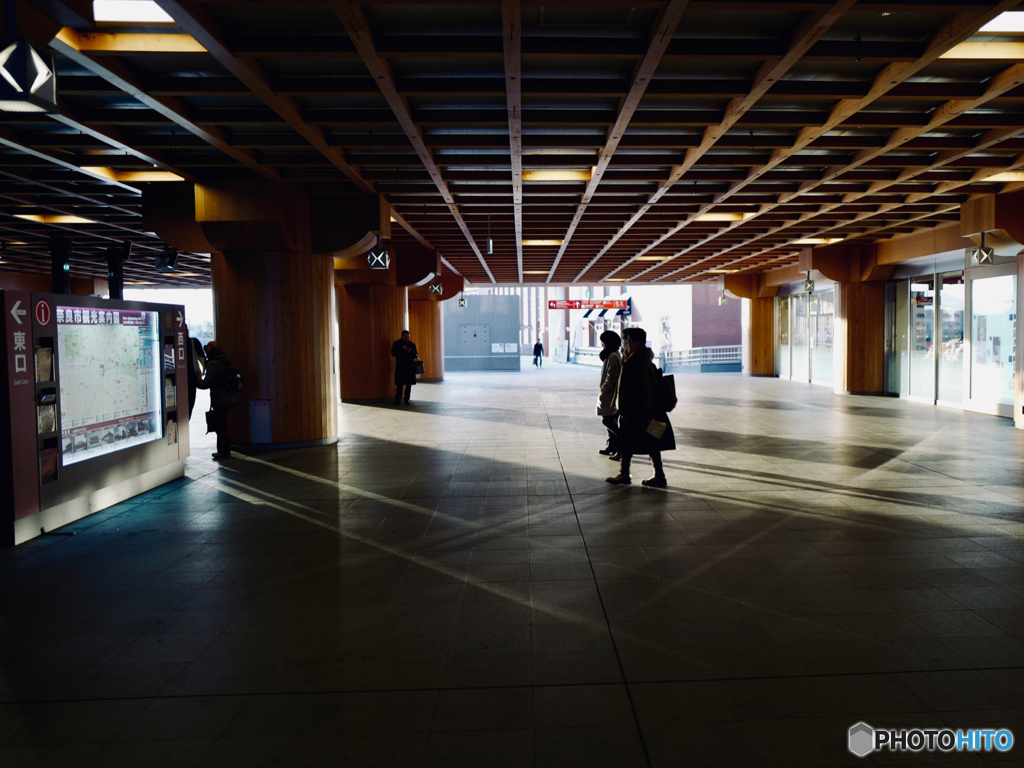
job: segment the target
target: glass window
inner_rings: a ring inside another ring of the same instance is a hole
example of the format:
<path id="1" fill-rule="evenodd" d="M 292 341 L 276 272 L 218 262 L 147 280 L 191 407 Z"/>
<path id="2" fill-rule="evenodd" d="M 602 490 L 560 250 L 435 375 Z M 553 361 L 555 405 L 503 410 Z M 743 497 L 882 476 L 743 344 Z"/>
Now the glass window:
<path id="1" fill-rule="evenodd" d="M 808 335 L 808 294 L 803 294 L 789 297 L 793 307 L 792 342 L 792 379 L 796 381 L 809 382 Z"/>
<path id="2" fill-rule="evenodd" d="M 938 362 L 938 400 L 951 403 L 961 403 L 963 399 L 963 358 L 965 319 L 965 286 L 964 273 L 960 271 L 940 275 L 939 309 L 940 313 L 940 348 Z"/>
<path id="3" fill-rule="evenodd" d="M 812 295 L 810 302 L 811 379 L 816 382 L 825 383 L 833 383 L 833 342 L 834 296 L 833 289 Z"/>
<path id="4" fill-rule="evenodd" d="M 1014 392 L 1015 320 L 1015 275 L 972 280 L 971 375 L 971 399 L 992 403 L 1013 404 Z"/>
<path id="5" fill-rule="evenodd" d="M 909 281 L 899 281 L 894 284 L 894 306 L 892 316 L 892 338 L 888 372 L 889 380 L 888 392 L 909 395 L 909 332 L 910 322 Z"/>
<path id="6" fill-rule="evenodd" d="M 790 306 L 789 297 L 779 299 L 777 303 L 778 313 L 777 322 L 779 330 L 778 371 L 779 377 L 788 379 L 790 375 L 790 355 L 789 312 Z"/>
<path id="7" fill-rule="evenodd" d="M 934 305 L 935 299 L 934 278 L 930 276 L 913 278 L 910 287 L 910 395 L 930 400 L 935 399 L 934 337 Z"/>

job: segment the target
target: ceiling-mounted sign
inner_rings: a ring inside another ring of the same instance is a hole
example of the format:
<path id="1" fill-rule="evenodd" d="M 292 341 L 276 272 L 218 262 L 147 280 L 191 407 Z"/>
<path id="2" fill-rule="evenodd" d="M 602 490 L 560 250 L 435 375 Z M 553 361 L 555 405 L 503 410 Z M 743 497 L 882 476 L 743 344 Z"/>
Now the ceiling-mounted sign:
<path id="1" fill-rule="evenodd" d="M 467 299 L 463 298 L 458 299 L 458 306 L 461 307 L 467 307 Z"/>
<path id="2" fill-rule="evenodd" d="M 583 300 L 550 300 L 548 303 L 548 309 L 624 309 L 628 308 L 628 299 L 585 299 Z"/>
<path id="3" fill-rule="evenodd" d="M 368 261 L 371 269 L 380 269 L 385 270 L 389 268 L 390 262 L 390 257 L 388 251 L 381 249 L 376 250 L 371 250 L 368 255 Z"/>

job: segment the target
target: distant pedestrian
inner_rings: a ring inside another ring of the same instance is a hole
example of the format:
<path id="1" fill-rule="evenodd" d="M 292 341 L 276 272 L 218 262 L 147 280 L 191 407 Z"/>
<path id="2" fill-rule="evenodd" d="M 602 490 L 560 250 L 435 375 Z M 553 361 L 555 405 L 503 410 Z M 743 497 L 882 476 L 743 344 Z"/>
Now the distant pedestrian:
<path id="1" fill-rule="evenodd" d="M 619 475 L 606 479 L 610 484 L 625 485 L 631 484 L 630 467 L 633 454 L 650 455 L 654 470 L 654 476 L 641 482 L 648 487 L 667 487 L 661 455 L 663 451 L 676 449 L 674 435 L 666 413 L 660 403 L 658 372 L 653 363 L 653 351 L 646 346 L 646 332 L 641 328 L 628 328 L 623 331 L 626 354 L 622 364 L 617 397 L 619 420 L 620 456 L 621 466 Z M 658 423 L 666 425 L 659 438 L 651 433 L 657 429 Z"/>
<path id="2" fill-rule="evenodd" d="M 217 450 L 213 455 L 214 459 L 219 460 L 231 458 L 232 443 L 229 433 L 227 418 L 230 410 L 238 404 L 238 394 L 237 373 L 231 364 L 219 342 L 211 340 L 205 347 L 206 366 L 204 375 L 196 384 L 197 388 L 210 390 L 211 409 L 208 415 L 208 428 L 217 434 Z"/>
<path id="3" fill-rule="evenodd" d="M 535 344 L 533 348 L 534 361 L 533 362 L 534 366 L 538 367 L 542 367 L 544 348 L 542 343 L 538 340 Z"/>
<path id="4" fill-rule="evenodd" d="M 394 380 L 396 387 L 394 403 L 397 406 L 404 397 L 404 404 L 411 404 L 411 388 L 416 382 L 416 362 L 419 358 L 416 346 L 411 340 L 411 336 L 409 330 L 403 330 L 400 339 L 394 342 L 391 349 L 391 354 L 395 359 L 395 371 Z"/>
<path id="5" fill-rule="evenodd" d="M 603 362 L 600 379 L 597 411 L 607 432 L 607 445 L 599 453 L 617 460 L 619 451 L 618 428 L 618 418 L 616 404 L 616 398 L 621 367 L 621 357 L 619 353 L 621 339 L 615 331 L 607 330 L 599 336 L 603 347 L 600 358 Z"/>

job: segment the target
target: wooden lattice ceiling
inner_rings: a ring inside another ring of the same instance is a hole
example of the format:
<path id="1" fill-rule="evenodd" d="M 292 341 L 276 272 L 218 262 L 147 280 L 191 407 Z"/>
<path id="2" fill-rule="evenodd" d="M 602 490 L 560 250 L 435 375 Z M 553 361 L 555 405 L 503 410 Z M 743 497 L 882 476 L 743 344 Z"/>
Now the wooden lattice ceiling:
<path id="1" fill-rule="evenodd" d="M 94 22 L 86 0 L 46 0 L 33 6 L 66 27 L 51 45 L 57 55 L 61 116 L 0 112 L 0 236 L 7 244 L 0 270 L 48 271 L 46 237 L 65 234 L 74 241 L 76 274 L 104 274 L 96 255 L 113 241 L 132 238 L 141 259 L 126 266 L 126 279 L 182 285 L 209 284 L 208 262 L 199 255 L 182 254 L 178 267 L 195 277 L 156 276 L 150 257 L 163 243 L 143 229 L 138 191 L 149 182 L 109 179 L 81 169 L 102 166 L 120 173 L 165 171 L 193 180 L 260 175 L 315 191 L 374 191 L 388 196 L 402 226 L 394 226 L 395 249 L 419 239 L 439 249 L 447 265 L 474 283 L 671 282 L 709 279 L 722 270 L 758 271 L 793 263 L 805 240 L 876 240 L 956 220 L 963 200 L 1004 190 L 1024 167 L 1024 35 L 978 31 L 1018 2 L 959 0 L 797 2 L 710 0 L 563 0 L 558 4 L 478 0 L 448 3 L 156 0 L 176 23 L 131 25 Z M 93 224 L 64 224 L 47 216 L 87 217 Z"/>

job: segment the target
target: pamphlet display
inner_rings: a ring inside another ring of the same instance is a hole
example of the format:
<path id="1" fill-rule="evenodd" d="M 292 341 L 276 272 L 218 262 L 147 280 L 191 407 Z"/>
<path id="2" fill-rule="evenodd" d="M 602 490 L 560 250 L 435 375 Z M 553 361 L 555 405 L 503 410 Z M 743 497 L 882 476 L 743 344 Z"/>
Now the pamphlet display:
<path id="1" fill-rule="evenodd" d="M 61 415 L 62 462 L 64 466 L 134 445 L 163 437 L 163 421 L 160 402 L 162 384 L 161 345 L 158 312 L 124 310 L 105 310 L 57 306 L 56 313 Z"/>

